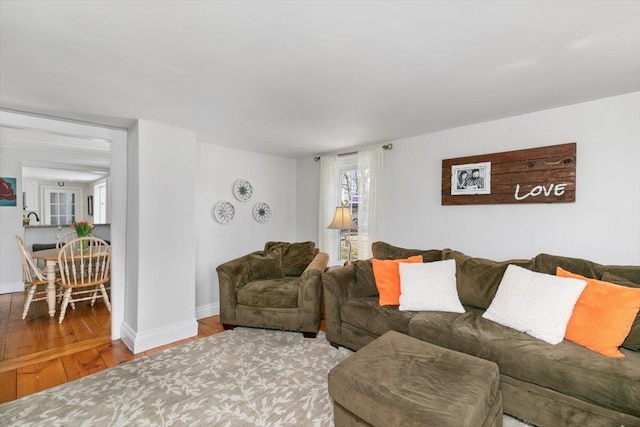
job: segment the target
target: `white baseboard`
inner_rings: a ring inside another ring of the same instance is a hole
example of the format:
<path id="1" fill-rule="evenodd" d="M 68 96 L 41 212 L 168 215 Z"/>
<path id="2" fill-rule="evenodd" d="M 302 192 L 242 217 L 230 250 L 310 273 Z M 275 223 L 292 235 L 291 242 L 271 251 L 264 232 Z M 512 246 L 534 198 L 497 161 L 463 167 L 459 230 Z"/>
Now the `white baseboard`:
<path id="1" fill-rule="evenodd" d="M 184 339 L 196 336 L 198 332 L 198 325 L 196 319 L 194 318 L 145 332 L 135 332 L 125 323 L 123 323 L 121 335 L 121 339 L 134 354 L 137 354 L 156 347 L 172 343 Z"/>
<path id="2" fill-rule="evenodd" d="M 200 306 L 197 306 L 195 311 L 196 319 L 201 319 L 207 317 L 215 316 L 220 314 L 220 306 L 219 302 L 215 302 L 217 303 L 213 303 Z"/>
<path id="3" fill-rule="evenodd" d="M 120 339 L 124 342 L 127 347 L 133 352 L 135 339 L 135 332 L 131 329 L 127 323 L 123 322 L 121 329 L 121 335 Z"/>
<path id="4" fill-rule="evenodd" d="M 12 293 L 16 292 L 20 292 L 24 291 L 25 287 L 23 282 L 16 282 L 14 283 L 5 283 L 1 285 L 0 286 L 0 294 Z"/>

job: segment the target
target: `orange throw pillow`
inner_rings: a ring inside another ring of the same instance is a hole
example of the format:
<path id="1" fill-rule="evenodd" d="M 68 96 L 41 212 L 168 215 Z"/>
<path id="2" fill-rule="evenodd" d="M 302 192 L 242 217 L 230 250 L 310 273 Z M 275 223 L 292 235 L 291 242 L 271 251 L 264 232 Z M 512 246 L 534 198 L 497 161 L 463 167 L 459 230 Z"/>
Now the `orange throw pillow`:
<path id="1" fill-rule="evenodd" d="M 557 267 L 556 276 L 574 278 L 585 280 L 587 284 L 576 304 L 565 333 L 565 338 L 598 353 L 610 357 L 625 357 L 617 348 L 622 344 L 629 333 L 635 318 L 640 308 L 640 289 L 621 286 L 599 280 L 587 278 L 580 275 L 569 272 Z"/>
<path id="2" fill-rule="evenodd" d="M 399 305 L 400 289 L 400 284 L 399 263 L 422 263 L 423 259 L 421 255 L 416 255 L 406 259 L 384 260 L 372 259 L 372 266 L 376 284 L 379 294 L 379 305 Z"/>

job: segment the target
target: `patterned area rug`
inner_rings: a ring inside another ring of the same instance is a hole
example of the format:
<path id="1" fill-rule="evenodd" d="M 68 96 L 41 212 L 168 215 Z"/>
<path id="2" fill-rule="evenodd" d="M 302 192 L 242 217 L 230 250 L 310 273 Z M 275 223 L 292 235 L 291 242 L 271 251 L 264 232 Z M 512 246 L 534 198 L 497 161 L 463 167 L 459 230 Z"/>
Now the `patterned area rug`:
<path id="1" fill-rule="evenodd" d="M 231 330 L 150 355 L 51 389 L 0 406 L 0 425 L 25 426 L 181 426 L 185 425 L 246 426 L 333 426 L 333 404 L 327 392 L 327 374 L 336 364 L 353 353 L 345 349 L 336 350 L 330 346 L 321 331 L 317 339 L 305 339 L 298 333 L 242 328 Z M 525 425 L 505 415 L 505 426 Z"/>

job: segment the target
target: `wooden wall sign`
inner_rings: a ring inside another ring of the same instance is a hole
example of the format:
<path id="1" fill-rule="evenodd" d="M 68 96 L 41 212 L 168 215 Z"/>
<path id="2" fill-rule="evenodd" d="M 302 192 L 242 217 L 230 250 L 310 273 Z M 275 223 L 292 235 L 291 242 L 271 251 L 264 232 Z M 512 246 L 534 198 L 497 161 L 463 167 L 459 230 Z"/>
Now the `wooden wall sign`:
<path id="1" fill-rule="evenodd" d="M 576 175 L 576 143 L 563 144 L 529 149 L 442 160 L 442 205 L 491 204 L 547 203 L 566 203 L 575 201 Z"/>

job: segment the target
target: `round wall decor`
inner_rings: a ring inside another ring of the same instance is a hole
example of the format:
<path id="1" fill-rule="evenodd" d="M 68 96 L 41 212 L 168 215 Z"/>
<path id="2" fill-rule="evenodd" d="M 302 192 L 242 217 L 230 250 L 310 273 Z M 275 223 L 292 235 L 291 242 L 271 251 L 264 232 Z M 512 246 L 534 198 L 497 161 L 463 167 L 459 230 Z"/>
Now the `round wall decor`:
<path id="1" fill-rule="evenodd" d="M 240 201 L 243 202 L 251 198 L 253 190 L 251 185 L 248 181 L 240 179 L 235 182 L 233 189 L 234 196 Z"/>
<path id="2" fill-rule="evenodd" d="M 255 205 L 253 210 L 253 214 L 256 221 L 261 223 L 265 223 L 269 220 L 271 216 L 271 212 L 270 208 L 268 204 L 263 202 L 260 202 Z"/>
<path id="3" fill-rule="evenodd" d="M 215 205 L 214 210 L 214 216 L 216 220 L 222 224 L 228 224 L 234 219 L 235 215 L 235 210 L 234 206 L 230 203 L 226 201 L 220 201 Z"/>

